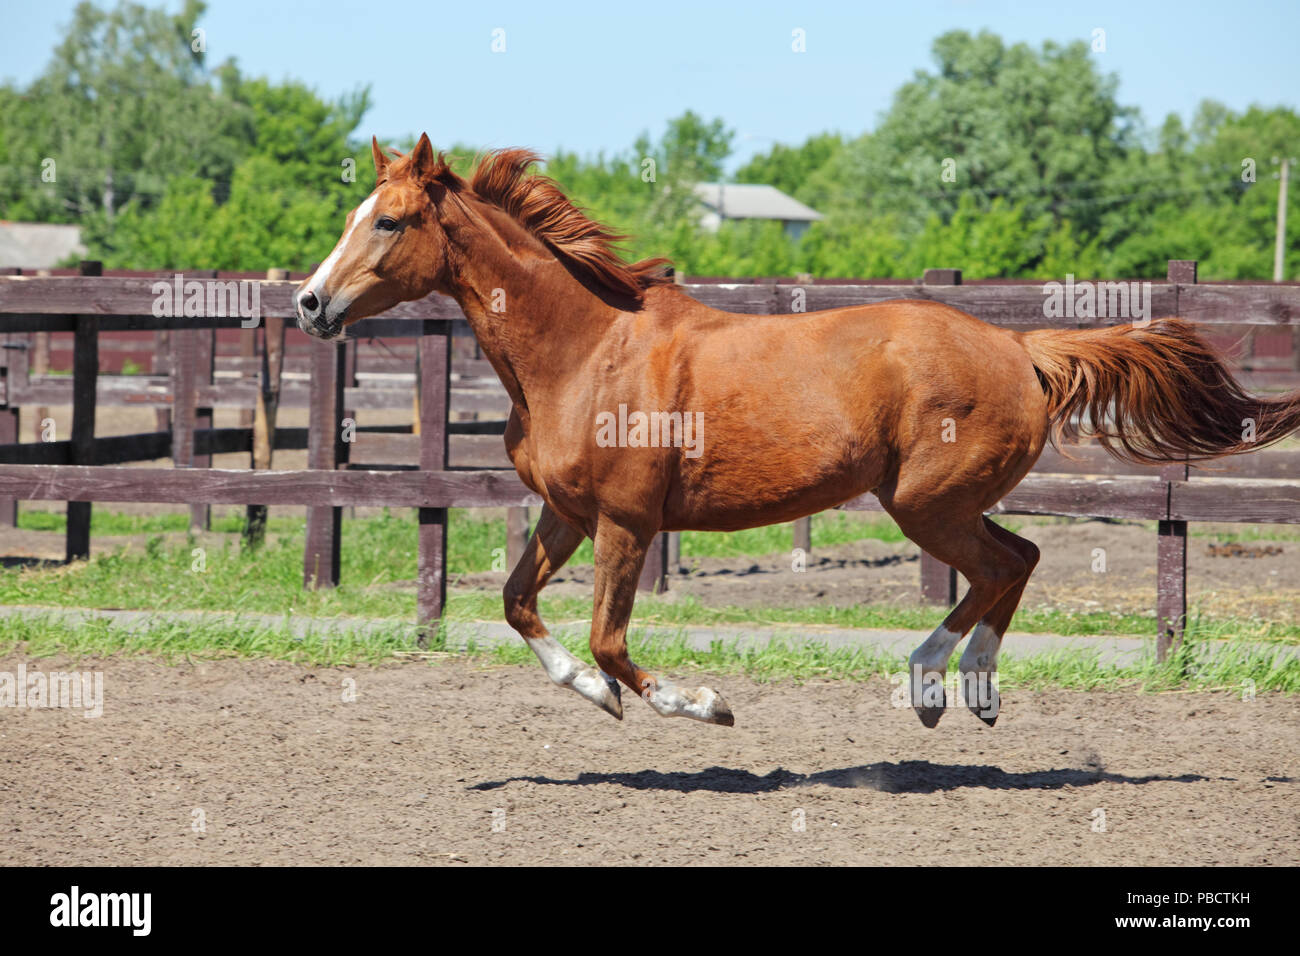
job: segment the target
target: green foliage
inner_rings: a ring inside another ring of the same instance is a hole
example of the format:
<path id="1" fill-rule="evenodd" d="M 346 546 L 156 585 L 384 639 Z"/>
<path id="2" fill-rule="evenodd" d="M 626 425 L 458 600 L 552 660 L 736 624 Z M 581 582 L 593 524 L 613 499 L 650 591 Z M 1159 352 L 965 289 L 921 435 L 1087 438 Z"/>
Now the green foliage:
<path id="1" fill-rule="evenodd" d="M 171 178 L 194 176 L 217 180 L 229 176 L 239 141 L 240 111 L 238 103 L 217 94 L 207 81 L 203 54 L 191 49 L 191 28 L 204 12 L 201 0 L 188 0 L 176 15 L 126 2 L 107 12 L 85 2 L 78 4 L 64 41 L 56 48 L 48 68 L 25 90 L 5 89 L 0 154 L 6 175 L 0 181 L 0 199 L 8 216 L 53 221 L 111 220 L 126 203 L 161 194 Z M 42 182 L 42 160 L 55 160 L 55 182 Z"/>
<path id="2" fill-rule="evenodd" d="M 1273 156 L 1294 156 L 1300 147 L 1300 115 L 1289 108 L 1254 106 L 1240 114 L 1207 100 L 1187 123 L 1174 114 L 1149 131 L 1135 109 L 1117 102 L 1117 77 L 1101 71 L 1086 44 L 1009 44 L 993 34 L 952 31 L 934 39 L 933 65 L 902 85 L 874 131 L 854 136 L 826 132 L 755 155 L 733 174 L 738 182 L 771 184 L 826 215 L 796 242 L 775 222 L 727 221 L 714 233 L 700 228 L 696 183 L 722 180 L 735 135 L 722 120 L 685 111 L 654 138 L 648 130 L 625 150 L 585 157 L 559 150 L 544 167 L 589 214 L 625 234 L 628 257 L 669 256 L 684 273 L 744 276 L 915 277 L 928 267 L 961 267 L 968 278 L 1093 276 L 1162 277 L 1169 258 L 1196 258 L 1206 278 L 1271 278 L 1277 194 Z M 89 252 L 109 266 L 147 269 L 308 267 L 328 255 L 347 213 L 372 187 L 368 131 L 359 136 L 370 99 L 367 88 L 328 103 L 300 83 L 244 76 L 231 60 L 212 67 L 191 40 L 205 10 L 202 0 L 187 0 L 175 14 L 125 1 L 107 11 L 82 2 L 45 72 L 24 89 L 0 84 L 0 219 L 80 223 Z M 448 150 L 455 169 L 468 173 L 478 151 L 458 143 Z M 1290 243 L 1285 274 L 1300 275 L 1300 244 Z M 1300 188 L 1291 191 L 1290 229 L 1300 228 Z M 417 131 L 382 140 L 409 148 Z M 55 163 L 54 182 L 41 178 L 46 159 Z"/>
<path id="3" fill-rule="evenodd" d="M 48 68 L 26 89 L 0 88 L 0 218 L 81 223 L 87 248 L 110 268 L 211 268 L 261 270 L 273 266 L 301 269 L 329 254 L 346 212 L 368 192 L 369 149 L 348 139 L 369 106 L 368 92 L 363 90 L 328 104 L 300 84 L 243 78 L 232 61 L 210 70 L 192 34 L 206 9 L 201 0 L 189 0 L 175 15 L 124 1 L 108 12 L 82 2 Z M 355 163 L 357 182 L 344 182 L 342 163 L 349 158 Z M 53 160 L 53 182 L 42 178 L 45 160 Z"/>
<path id="4" fill-rule="evenodd" d="M 1102 181 L 1110 163 L 1122 158 L 1131 147 L 1133 114 L 1115 103 L 1116 79 L 1099 74 L 1083 42 L 1061 47 L 1048 41 L 1038 53 L 1024 43 L 1008 47 L 993 34 L 955 31 L 936 38 L 932 50 L 937 68 L 934 73 L 920 72 L 896 92 L 893 105 L 876 131 L 851 143 L 835 157 L 843 189 L 835 201 L 843 212 L 869 218 L 891 212 L 917 223 L 936 213 L 945 221 L 955 215 L 962 197 L 970 195 L 983 212 L 998 198 L 1027 206 L 1029 216 L 1048 210 L 1055 197 L 1085 195 L 1089 185 Z M 943 178 L 945 160 L 952 160 L 953 182 Z"/>

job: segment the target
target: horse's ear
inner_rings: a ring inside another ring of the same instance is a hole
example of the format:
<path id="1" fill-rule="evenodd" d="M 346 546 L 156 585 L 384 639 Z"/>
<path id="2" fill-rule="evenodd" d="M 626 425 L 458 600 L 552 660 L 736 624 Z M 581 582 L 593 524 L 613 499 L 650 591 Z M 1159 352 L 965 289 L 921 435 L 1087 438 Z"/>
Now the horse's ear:
<path id="1" fill-rule="evenodd" d="M 382 151 L 377 141 L 377 137 L 372 136 L 372 152 L 377 179 L 382 179 L 385 177 L 389 161 Z"/>
<path id="2" fill-rule="evenodd" d="M 445 170 L 445 165 L 439 157 L 435 156 L 431 142 L 426 133 L 422 133 L 420 139 L 410 154 L 412 175 L 419 181 L 426 183 L 433 181 Z"/>

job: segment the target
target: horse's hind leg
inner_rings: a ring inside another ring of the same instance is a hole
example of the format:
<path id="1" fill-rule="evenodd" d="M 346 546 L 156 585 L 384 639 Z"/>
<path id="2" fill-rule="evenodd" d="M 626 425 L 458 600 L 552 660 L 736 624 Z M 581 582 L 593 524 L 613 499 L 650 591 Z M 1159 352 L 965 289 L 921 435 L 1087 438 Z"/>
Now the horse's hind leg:
<path id="1" fill-rule="evenodd" d="M 1012 586 L 977 623 L 959 663 L 959 667 L 967 693 L 967 706 L 990 727 L 995 724 L 1000 708 L 1000 697 L 993 681 L 1001 642 L 1021 599 L 1025 586 L 1039 559 L 1039 550 L 1033 543 L 1003 528 L 985 516 L 985 527 L 998 541 L 1015 551 L 1025 563 L 1024 576 Z M 971 695 L 978 688 L 977 696 Z"/>
<path id="2" fill-rule="evenodd" d="M 961 572 L 971 584 L 968 591 L 935 631 L 909 657 L 909 677 L 913 706 L 924 725 L 929 728 L 936 726 L 948 702 L 944 685 L 948 661 L 956 646 L 969 630 L 985 617 L 1012 587 L 1027 576 L 1026 563 L 1018 553 L 1000 541 L 987 527 L 982 514 L 978 512 L 959 518 L 936 508 L 923 513 L 913 512 L 890 501 L 887 508 L 905 534 L 933 556 Z"/>
<path id="3" fill-rule="evenodd" d="M 636 595 L 637 583 L 653 533 L 639 534 L 601 517 L 594 540 L 595 560 L 595 587 L 591 639 L 592 654 L 604 672 L 615 677 L 641 696 L 660 716 L 681 716 L 728 726 L 735 724 L 732 712 L 721 695 L 708 687 L 680 688 L 639 668 L 628 656 L 626 633 Z"/>
<path id="4" fill-rule="evenodd" d="M 579 660 L 548 633 L 537 611 L 537 595 L 552 576 L 572 555 L 585 535 L 559 518 L 549 506 L 544 506 L 536 529 L 529 541 L 521 559 L 510 575 L 504 591 L 506 618 L 537 656 L 551 679 L 558 685 L 568 687 L 619 719 L 623 717 L 618 685 L 604 674 Z"/>

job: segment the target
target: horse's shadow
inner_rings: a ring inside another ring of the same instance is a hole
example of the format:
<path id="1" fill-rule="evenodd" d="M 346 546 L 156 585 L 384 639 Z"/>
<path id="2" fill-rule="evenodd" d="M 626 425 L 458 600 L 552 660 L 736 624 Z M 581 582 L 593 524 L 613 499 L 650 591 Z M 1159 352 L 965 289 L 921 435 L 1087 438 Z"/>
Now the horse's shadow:
<path id="1" fill-rule="evenodd" d="M 1141 785 L 1156 782 L 1191 783 L 1210 779 L 1198 774 L 1129 776 L 1105 771 L 1099 767 L 1065 768 L 1012 773 L 989 765 L 943 765 L 922 761 L 885 762 L 802 774 L 778 768 L 761 777 L 749 771 L 715 766 L 696 772 L 663 772 L 651 770 L 608 773 L 580 773 L 576 778 L 558 779 L 542 776 L 513 777 L 496 781 L 484 781 L 467 789 L 485 791 L 498 789 L 516 781 L 561 786 L 587 786 L 610 783 L 635 789 L 684 792 L 761 793 L 821 784 L 846 789 L 868 789 L 888 793 L 909 793 L 926 794 L 970 788 L 1005 790 L 1047 790 L 1110 783 Z"/>

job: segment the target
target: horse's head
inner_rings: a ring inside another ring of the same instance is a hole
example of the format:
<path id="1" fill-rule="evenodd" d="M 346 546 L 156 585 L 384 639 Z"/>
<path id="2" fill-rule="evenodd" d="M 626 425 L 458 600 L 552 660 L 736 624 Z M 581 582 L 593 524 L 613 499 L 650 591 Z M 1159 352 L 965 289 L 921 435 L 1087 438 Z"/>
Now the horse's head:
<path id="1" fill-rule="evenodd" d="M 439 287 L 446 261 L 445 238 L 436 216 L 436 202 L 445 188 L 438 180 L 448 172 L 440 156 L 435 156 L 428 136 L 423 134 L 412 153 L 390 161 L 372 137 L 372 148 L 377 178 L 376 188 L 347 218 L 343 234 L 328 257 L 294 294 L 299 328 L 308 334 L 323 339 L 337 338 L 347 324 L 386 310 L 400 302 L 422 298 Z"/>

